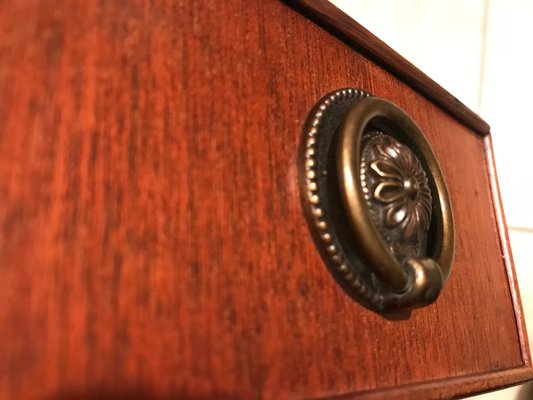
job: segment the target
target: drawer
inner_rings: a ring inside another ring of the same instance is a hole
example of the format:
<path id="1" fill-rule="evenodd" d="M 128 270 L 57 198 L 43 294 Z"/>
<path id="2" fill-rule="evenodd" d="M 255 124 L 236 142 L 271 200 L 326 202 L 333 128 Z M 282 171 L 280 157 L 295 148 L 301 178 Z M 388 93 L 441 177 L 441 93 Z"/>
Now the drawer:
<path id="1" fill-rule="evenodd" d="M 147 5 L 140 2 L 55 2 L 38 6 L 21 1 L 6 5 L 0 18 L 0 42 L 5 44 L 0 70 L 0 132 L 1 237 L 0 242 L 0 399 L 146 398 L 219 399 L 352 398 L 373 399 L 450 398 L 519 383 L 533 377 L 519 295 L 499 196 L 488 125 L 434 82 L 328 2 L 322 0 L 206 1 L 156 0 Z M 350 296 L 329 271 L 306 218 L 305 197 L 299 183 L 299 156 L 310 111 L 324 95 L 342 88 L 357 88 L 398 105 L 418 124 L 440 165 L 453 211 L 455 237 L 452 270 L 436 301 L 426 306 L 386 313 L 373 310 Z"/>

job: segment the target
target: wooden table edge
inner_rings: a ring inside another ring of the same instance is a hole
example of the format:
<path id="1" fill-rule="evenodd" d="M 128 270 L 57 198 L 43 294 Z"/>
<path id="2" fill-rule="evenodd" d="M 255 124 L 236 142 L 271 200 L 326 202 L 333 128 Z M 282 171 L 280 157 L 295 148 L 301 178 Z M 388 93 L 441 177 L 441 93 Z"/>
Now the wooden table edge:
<path id="1" fill-rule="evenodd" d="M 483 373 L 440 379 L 425 382 L 421 382 L 388 388 L 376 389 L 330 396 L 313 398 L 307 400 L 376 400 L 380 399 L 395 400 L 404 400 L 419 399 L 423 400 L 456 398 L 464 396 L 468 396 L 501 389 L 528 381 L 533 379 L 533 368 L 529 367 L 522 366 L 514 368 Z"/>
<path id="2" fill-rule="evenodd" d="M 326 30 L 369 59 L 385 69 L 390 73 L 409 85 L 473 131 L 482 136 L 490 133 L 490 127 L 484 120 L 466 106 L 450 93 L 390 47 L 330 2 L 326 0 L 281 0 L 321 27 Z"/>

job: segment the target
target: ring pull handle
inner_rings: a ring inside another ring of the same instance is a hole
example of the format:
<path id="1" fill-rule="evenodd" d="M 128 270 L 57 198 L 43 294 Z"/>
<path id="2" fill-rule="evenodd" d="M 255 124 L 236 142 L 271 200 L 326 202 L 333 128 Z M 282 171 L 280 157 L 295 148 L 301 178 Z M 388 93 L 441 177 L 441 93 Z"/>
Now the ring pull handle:
<path id="1" fill-rule="evenodd" d="M 453 256 L 454 234 L 451 206 L 440 168 L 426 139 L 414 121 L 401 109 L 392 103 L 356 89 L 343 89 L 327 95 L 315 106 L 306 125 L 303 147 L 303 163 L 301 170 L 304 204 L 312 230 L 323 256 L 334 275 L 351 296 L 368 307 L 379 311 L 427 305 L 435 300 L 450 273 Z"/>

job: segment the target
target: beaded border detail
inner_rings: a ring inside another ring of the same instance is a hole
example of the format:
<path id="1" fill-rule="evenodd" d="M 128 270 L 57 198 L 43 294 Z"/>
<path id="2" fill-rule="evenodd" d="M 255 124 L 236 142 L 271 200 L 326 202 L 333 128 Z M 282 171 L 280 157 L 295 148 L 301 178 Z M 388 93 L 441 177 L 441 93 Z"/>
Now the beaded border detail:
<path id="1" fill-rule="evenodd" d="M 315 107 L 315 111 L 306 124 L 305 131 L 304 169 L 305 199 L 311 212 L 313 226 L 315 227 L 328 260 L 349 287 L 353 288 L 355 294 L 374 306 L 378 306 L 383 301 L 383 296 L 354 273 L 341 249 L 335 245 L 332 230 L 326 221 L 325 211 L 321 206 L 322 201 L 320 197 L 316 155 L 317 139 L 320 134 L 320 128 L 327 113 L 331 108 L 348 99 L 362 99 L 372 95 L 359 89 L 347 88 L 335 91 L 320 101 Z"/>

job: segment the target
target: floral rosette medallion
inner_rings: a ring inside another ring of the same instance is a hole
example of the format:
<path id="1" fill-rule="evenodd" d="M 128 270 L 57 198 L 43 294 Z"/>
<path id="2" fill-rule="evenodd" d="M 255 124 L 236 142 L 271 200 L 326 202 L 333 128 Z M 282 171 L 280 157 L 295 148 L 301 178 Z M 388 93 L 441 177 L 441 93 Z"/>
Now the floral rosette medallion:
<path id="1" fill-rule="evenodd" d="M 369 211 L 373 221 L 388 244 L 391 252 L 396 258 L 401 260 L 410 256 L 421 256 L 426 252 L 427 232 L 430 226 L 432 206 L 432 199 L 427 177 L 425 172 L 417 158 L 409 148 L 392 137 L 380 132 L 375 132 L 366 139 L 363 147 L 361 161 L 361 178 L 362 188 Z"/>
<path id="2" fill-rule="evenodd" d="M 313 237 L 326 264 L 337 281 L 356 301 L 379 312 L 425 306 L 436 300 L 451 271 L 454 248 L 454 231 L 451 205 L 444 180 L 436 158 L 422 131 L 405 111 L 389 101 L 371 95 L 359 89 L 347 88 L 328 93 L 314 106 L 305 125 L 299 168 L 303 206 Z"/>

